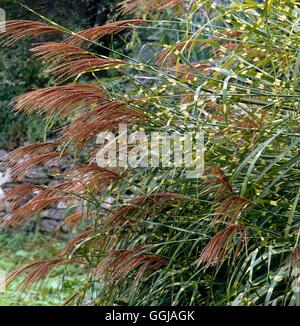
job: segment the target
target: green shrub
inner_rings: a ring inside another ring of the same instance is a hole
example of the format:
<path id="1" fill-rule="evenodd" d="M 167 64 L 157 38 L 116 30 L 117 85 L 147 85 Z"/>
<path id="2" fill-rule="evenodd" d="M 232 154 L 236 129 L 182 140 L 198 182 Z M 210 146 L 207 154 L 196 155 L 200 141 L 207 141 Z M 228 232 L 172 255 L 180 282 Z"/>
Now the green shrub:
<path id="1" fill-rule="evenodd" d="M 13 49 L 0 49 L 0 78 L 1 82 L 0 95 L 0 122 L 1 128 L 0 133 L 0 137 L 2 145 L 9 141 L 13 140 L 17 142 L 27 140 L 34 142 L 43 139 L 44 129 L 44 124 L 42 119 L 36 115 L 29 117 L 20 116 L 12 112 L 9 103 L 13 98 L 20 94 L 33 88 L 43 87 L 46 83 L 46 79 L 41 74 L 40 66 L 28 56 L 28 47 L 24 43 L 17 46 Z"/>
<path id="2" fill-rule="evenodd" d="M 17 96 L 32 89 L 44 87 L 49 83 L 49 76 L 42 73 L 40 65 L 28 53 L 30 43 L 26 40 L 17 44 L 10 49 L 0 48 L 0 55 L 0 146 L 10 149 L 14 148 L 19 144 L 27 141 L 32 142 L 40 141 L 44 138 L 46 125 L 45 121 L 37 114 L 29 116 L 23 116 L 13 113 L 9 104 L 12 99 Z M 44 1 L 41 3 L 29 0 L 22 3 L 47 14 L 48 18 L 54 18 L 58 22 L 62 22 L 72 29 L 79 29 L 90 24 L 99 23 L 104 23 L 110 14 L 110 6 L 113 6 L 114 1 L 102 1 L 100 7 L 98 1 L 87 0 L 77 1 L 74 5 L 74 1 L 50 1 Z M 1 6 L 6 12 L 7 19 L 33 19 L 34 14 L 20 5 L 17 1 L 11 0 L 1 1 Z M 40 42 L 47 40 L 42 38 L 36 41 Z"/>

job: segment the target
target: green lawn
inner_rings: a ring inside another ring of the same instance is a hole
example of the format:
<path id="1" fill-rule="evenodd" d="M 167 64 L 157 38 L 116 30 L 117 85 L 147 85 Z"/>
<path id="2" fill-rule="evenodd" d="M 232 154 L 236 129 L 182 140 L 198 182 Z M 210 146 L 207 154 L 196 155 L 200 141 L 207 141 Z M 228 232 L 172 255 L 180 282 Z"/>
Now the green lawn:
<path id="1" fill-rule="evenodd" d="M 38 285 L 25 293 L 20 291 L 18 286 L 21 280 L 15 282 L 5 289 L 5 292 L 0 293 L 0 306 L 17 305 L 44 305 L 60 305 L 71 296 L 80 284 L 81 277 L 77 272 L 77 268 L 69 269 L 63 281 L 57 268 L 57 274 L 54 271 L 51 277 L 44 281 L 42 285 Z M 6 272 L 10 272 L 19 267 L 37 260 L 52 258 L 57 251 L 63 246 L 63 242 L 58 240 L 53 239 L 40 234 L 31 233 L 27 234 L 23 233 L 10 234 L 4 233 L 0 233 L 0 269 Z"/>

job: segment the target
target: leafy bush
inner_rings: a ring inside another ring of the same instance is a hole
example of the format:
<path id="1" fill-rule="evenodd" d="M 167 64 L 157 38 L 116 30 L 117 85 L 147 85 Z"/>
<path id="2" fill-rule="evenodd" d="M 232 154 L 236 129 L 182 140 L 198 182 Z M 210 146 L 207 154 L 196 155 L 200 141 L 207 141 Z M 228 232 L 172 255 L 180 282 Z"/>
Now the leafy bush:
<path id="1" fill-rule="evenodd" d="M 12 112 L 9 103 L 13 98 L 31 89 L 46 87 L 49 81 L 49 76 L 42 74 L 40 64 L 28 55 L 28 51 L 29 45 L 27 41 L 16 43 L 12 49 L 0 48 L 0 123 L 1 127 L 0 134 L 0 146 L 9 148 L 9 150 L 15 148 L 17 144 L 24 143 L 24 141 L 34 142 L 40 141 L 44 138 L 46 123 L 36 114 L 29 116 L 22 116 Z M 110 14 L 110 7 L 115 1 L 103 1 L 100 7 L 98 1 L 87 0 L 77 1 L 75 5 L 73 1 L 46 1 L 38 2 L 29 0 L 25 1 L 26 5 L 30 6 L 39 10 L 45 14 L 46 11 L 49 18 L 54 18 L 59 22 L 67 23 L 70 28 L 89 26 L 89 24 L 100 23 L 104 23 Z M 6 12 L 7 19 L 33 19 L 34 14 L 20 6 L 15 0 L 1 1 L 0 6 L 4 8 Z M 36 41 L 46 41 L 42 38 Z"/>
<path id="2" fill-rule="evenodd" d="M 41 45 L 33 51 L 45 60 L 58 86 L 33 92 L 18 98 L 16 108 L 19 112 L 43 112 L 47 117 L 68 116 L 69 122 L 58 136 L 57 143 L 42 143 L 16 150 L 7 160 L 17 178 L 22 171 L 64 154 L 85 160 L 85 165 L 75 165 L 63 184 L 47 189 L 29 185 L 13 190 L 6 196 L 16 202 L 16 209 L 5 224 L 16 227 L 25 223 L 42 208 L 59 200 L 82 204 L 83 210 L 67 217 L 66 223 L 79 231 L 66 246 L 58 259 L 44 261 L 23 268 L 25 286 L 39 280 L 59 264 L 86 265 L 90 271 L 88 280 L 68 303 L 138 305 L 298 305 L 298 295 L 293 291 L 291 271 L 299 262 L 299 116 L 298 112 L 299 82 L 299 9 L 296 1 L 265 2 L 257 1 L 222 4 L 217 1 L 170 1 L 126 0 L 120 8 L 123 15 L 135 15 L 130 24 L 125 20 L 73 34 L 63 27 L 51 24 L 12 22 L 7 25 L 6 41 L 32 34 L 32 26 L 37 32 L 66 33 L 65 42 Z M 200 179 L 184 178 L 185 169 L 132 169 L 106 170 L 95 165 L 95 139 L 100 131 L 115 131 L 121 123 L 128 123 L 133 130 L 185 133 L 198 128 L 205 132 L 205 173 Z M 121 51 L 111 46 L 108 59 L 91 51 L 90 45 L 102 49 L 101 37 L 109 35 L 125 45 Z M 12 274 L 10 281 L 20 275 L 19 271 Z M 18 207 L 25 197 L 29 202 Z M 19 163 L 15 161 L 25 156 L 26 160 Z M 103 205 L 108 199 L 114 203 Z"/>

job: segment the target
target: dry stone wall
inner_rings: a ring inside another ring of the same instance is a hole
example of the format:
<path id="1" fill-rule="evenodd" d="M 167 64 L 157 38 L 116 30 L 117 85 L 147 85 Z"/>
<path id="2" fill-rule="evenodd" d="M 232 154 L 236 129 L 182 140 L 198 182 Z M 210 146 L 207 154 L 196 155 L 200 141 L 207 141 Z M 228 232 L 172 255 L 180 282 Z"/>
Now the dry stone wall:
<path id="1" fill-rule="evenodd" d="M 70 166 L 68 159 L 63 159 L 58 162 L 54 162 L 45 167 L 37 167 L 33 168 L 27 173 L 25 178 L 21 182 L 19 181 L 12 180 L 9 174 L 9 171 L 5 170 L 3 163 L 3 158 L 7 153 L 5 149 L 0 149 L 0 195 L 3 196 L 8 190 L 21 183 L 27 183 L 40 184 L 54 186 L 60 182 L 59 178 Z M 41 212 L 38 217 L 29 227 L 37 229 L 43 232 L 56 232 L 58 226 L 63 219 L 64 219 L 67 207 L 64 202 L 59 202 L 59 203 Z M 0 203 L 0 219 L 5 219 L 10 212 L 10 206 L 8 202 L 2 200 Z"/>

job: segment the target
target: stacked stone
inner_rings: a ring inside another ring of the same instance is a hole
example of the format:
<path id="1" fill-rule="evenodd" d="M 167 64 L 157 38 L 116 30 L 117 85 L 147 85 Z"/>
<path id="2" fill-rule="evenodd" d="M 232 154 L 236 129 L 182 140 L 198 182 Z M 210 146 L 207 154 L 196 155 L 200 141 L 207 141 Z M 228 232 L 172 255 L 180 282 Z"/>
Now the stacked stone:
<path id="1" fill-rule="evenodd" d="M 58 178 L 67 170 L 70 165 L 69 159 L 62 159 L 58 161 L 54 161 L 48 164 L 47 167 L 36 167 L 27 172 L 25 178 L 21 181 L 12 180 L 9 175 L 9 171 L 6 171 L 3 165 L 3 157 L 7 155 L 7 151 L 3 149 L 0 149 L 0 195 L 2 196 L 10 189 L 21 183 L 44 184 L 42 185 L 54 186 L 60 183 L 63 179 Z M 67 207 L 63 202 L 61 202 L 41 212 L 39 217 L 34 224 L 34 227 L 43 232 L 56 232 L 58 226 L 64 218 Z M 10 212 L 10 204 L 2 199 L 0 202 L 0 220 L 5 218 Z"/>

